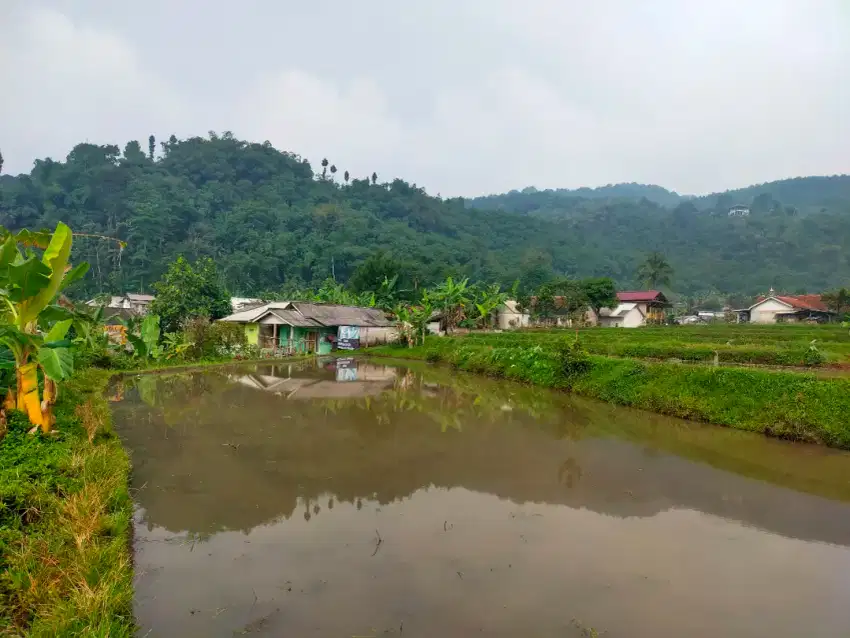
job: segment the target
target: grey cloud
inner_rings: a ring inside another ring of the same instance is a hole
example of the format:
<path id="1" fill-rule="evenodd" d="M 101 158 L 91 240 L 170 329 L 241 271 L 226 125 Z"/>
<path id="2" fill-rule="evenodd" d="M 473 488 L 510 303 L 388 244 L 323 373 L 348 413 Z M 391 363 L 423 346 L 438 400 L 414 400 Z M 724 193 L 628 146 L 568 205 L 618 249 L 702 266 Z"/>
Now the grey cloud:
<path id="1" fill-rule="evenodd" d="M 0 145 L 9 171 L 26 171 L 37 156 L 62 157 L 76 141 L 110 142 L 227 130 L 299 153 L 316 162 L 324 156 L 356 175 L 400 176 L 445 195 L 489 193 L 532 184 L 541 187 L 572 187 L 620 181 L 655 182 L 683 192 L 705 192 L 800 174 L 848 172 L 850 92 L 850 11 L 841 0 L 766 0 L 746 2 L 616 1 L 586 2 L 489 0 L 402 2 L 392 1 L 298 3 L 272 0 L 210 1 L 200 5 L 159 0 L 131 4 L 100 0 L 56 0 L 39 3 L 6 0 L 0 22 Z"/>

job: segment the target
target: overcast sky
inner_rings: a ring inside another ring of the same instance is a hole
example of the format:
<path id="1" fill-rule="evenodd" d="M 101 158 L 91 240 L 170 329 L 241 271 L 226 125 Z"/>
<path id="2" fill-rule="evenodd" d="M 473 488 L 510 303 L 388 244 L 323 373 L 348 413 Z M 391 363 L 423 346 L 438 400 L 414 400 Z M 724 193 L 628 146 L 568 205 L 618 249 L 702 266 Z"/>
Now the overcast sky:
<path id="1" fill-rule="evenodd" d="M 382 180 L 399 176 L 442 195 L 474 195 L 534 185 L 538 188 L 592 186 L 625 181 L 656 183 L 683 193 L 698 194 L 791 176 L 850 172 L 850 5 L 849 0 L 621 0 L 361 0 L 231 0 L 118 2 L 114 0 L 0 0 L 0 147 L 5 159 L 4 172 L 28 171 L 36 157 L 63 158 L 77 141 L 123 144 L 130 139 L 181 137 L 231 130 L 237 136 L 301 154 L 317 164 L 322 157 L 360 177 L 377 171 Z"/>

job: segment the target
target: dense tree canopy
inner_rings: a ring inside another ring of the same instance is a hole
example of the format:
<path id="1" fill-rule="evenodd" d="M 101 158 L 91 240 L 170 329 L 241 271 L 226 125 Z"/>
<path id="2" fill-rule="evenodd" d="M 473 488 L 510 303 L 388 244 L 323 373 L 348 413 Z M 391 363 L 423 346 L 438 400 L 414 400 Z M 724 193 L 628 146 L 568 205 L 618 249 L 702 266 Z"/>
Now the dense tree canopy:
<path id="1" fill-rule="evenodd" d="M 193 265 L 180 256 L 169 268 L 161 280 L 154 284 L 156 298 L 150 306 L 151 314 L 159 316 L 162 328 L 167 331 L 175 331 L 181 328 L 181 324 L 185 319 L 193 317 L 204 317 L 214 320 L 231 314 L 230 294 L 220 283 L 215 263 L 209 258 L 204 259 Z"/>
<path id="2" fill-rule="evenodd" d="M 660 187 L 635 184 L 565 192 L 528 190 L 479 200 L 442 199 L 398 178 L 381 184 L 375 172 L 360 180 L 325 157 L 318 175 L 304 158 L 271 147 L 211 133 L 209 137 L 179 140 L 173 135 L 157 145 L 156 138 L 117 145 L 78 144 L 63 161 L 37 160 L 29 175 L 0 175 L 0 223 L 12 229 L 51 227 L 63 220 L 77 233 L 110 236 L 126 241 L 127 246 L 80 237 L 74 244 L 74 260 L 92 263 L 91 273 L 72 293 L 148 291 L 180 254 L 191 262 L 208 256 L 216 262 L 221 284 L 234 294 L 252 295 L 260 292 L 318 286 L 330 276 L 345 284 L 362 265 L 352 284 L 365 290 L 379 274 L 365 262 L 376 253 L 403 266 L 396 285 L 399 290 L 431 285 L 450 276 L 510 285 L 518 279 L 531 290 L 557 277 L 611 277 L 620 289 L 638 285 L 637 270 L 649 251 L 661 251 L 675 271 L 674 289 L 682 293 L 735 292 L 753 294 L 771 288 L 792 292 L 837 288 L 850 280 L 850 187 L 850 178 L 806 178 L 757 187 L 753 192 L 687 200 Z M 743 202 L 754 206 L 749 218 L 729 218 L 722 207 Z"/>

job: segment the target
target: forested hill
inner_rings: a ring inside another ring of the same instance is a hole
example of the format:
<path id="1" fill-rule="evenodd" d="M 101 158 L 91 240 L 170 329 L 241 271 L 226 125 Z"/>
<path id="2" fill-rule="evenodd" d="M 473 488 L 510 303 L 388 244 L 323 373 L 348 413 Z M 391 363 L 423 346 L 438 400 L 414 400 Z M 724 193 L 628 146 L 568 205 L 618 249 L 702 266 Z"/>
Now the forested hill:
<path id="1" fill-rule="evenodd" d="M 815 212 L 850 210 L 850 175 L 801 177 L 775 181 L 698 197 L 682 195 L 657 185 L 630 183 L 614 184 L 593 188 L 539 190 L 533 187 L 469 199 L 469 207 L 528 213 L 562 212 L 564 208 L 569 208 L 582 199 L 605 199 L 611 201 L 626 199 L 636 200 L 645 199 L 670 209 L 688 200 L 700 211 L 724 213 L 731 207 L 740 205 L 767 208 L 781 206 L 794 208 L 797 213 L 804 214 Z"/>
<path id="2" fill-rule="evenodd" d="M 731 218 L 702 200 L 667 202 L 680 196 L 655 186 L 617 185 L 614 193 L 576 191 L 553 199 L 550 190 L 504 195 L 511 203 L 475 200 L 439 199 L 400 179 L 385 183 L 377 176 L 349 179 L 344 166 L 312 165 L 297 155 L 281 152 L 266 144 L 247 143 L 225 135 L 169 141 L 160 144 L 131 142 L 124 147 L 79 144 L 64 161 L 38 160 L 29 175 L 0 175 L 0 224 L 14 229 L 50 227 L 60 220 L 69 223 L 76 232 L 113 236 L 128 242 L 123 252 L 114 244 L 80 236 L 75 242 L 75 259 L 90 261 L 92 270 L 81 293 L 147 290 L 177 256 L 214 258 L 232 293 L 249 294 L 317 283 L 332 275 L 344 282 L 365 258 L 381 250 L 404 262 L 409 278 L 427 284 L 452 274 L 509 284 L 518 278 L 526 281 L 547 272 L 576 276 L 612 276 L 621 287 L 633 286 L 636 268 L 650 250 L 661 250 L 674 268 L 673 290 L 688 293 L 707 291 L 757 293 L 771 287 L 788 291 L 815 291 L 847 284 L 850 274 L 850 207 L 843 202 L 802 212 L 801 205 L 774 195 L 760 203 L 748 218 Z M 824 178 L 830 186 L 807 200 L 835 201 L 835 178 Z"/>
<path id="3" fill-rule="evenodd" d="M 620 183 L 593 188 L 585 187 L 574 189 L 557 189 L 539 190 L 534 187 L 528 187 L 521 190 L 514 190 L 507 193 L 477 197 L 469 200 L 470 207 L 477 208 L 510 210 L 516 212 L 528 212 L 548 206 L 557 206 L 559 202 L 567 203 L 581 199 L 602 199 L 611 200 L 644 198 L 659 205 L 673 207 L 687 198 L 660 186 L 635 183 Z"/>

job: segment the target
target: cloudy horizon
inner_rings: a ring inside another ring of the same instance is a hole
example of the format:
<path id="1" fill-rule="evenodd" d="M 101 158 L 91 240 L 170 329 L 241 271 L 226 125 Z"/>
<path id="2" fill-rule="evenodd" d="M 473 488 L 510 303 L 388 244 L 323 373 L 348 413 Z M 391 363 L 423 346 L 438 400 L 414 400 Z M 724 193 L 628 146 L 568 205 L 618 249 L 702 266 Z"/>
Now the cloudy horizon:
<path id="1" fill-rule="evenodd" d="M 324 157 L 355 176 L 399 177 L 445 196 L 471 196 L 525 188 L 573 188 L 623 182 L 657 184 L 684 194 L 703 194 L 796 176 L 850 173 L 850 85 L 850 5 L 837 0 L 755 0 L 743 3 L 660 0 L 638 3 L 614 0 L 586 3 L 551 0 L 476 0 L 397 3 L 392 0 L 372 0 L 358 5 L 331 0 L 319 4 L 269 0 L 209 1 L 200 12 L 188 4 L 156 0 L 133 6 L 102 0 L 5 0 L 0 7 L 0 143 L 5 173 L 28 172 L 36 158 L 63 159 L 76 142 L 123 145 L 135 138 L 146 148 L 148 135 L 186 137 L 229 130 L 239 138 L 271 144 L 309 159 L 314 166 Z"/>

